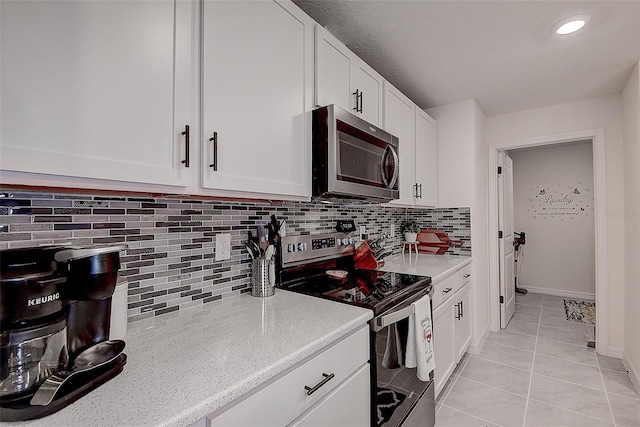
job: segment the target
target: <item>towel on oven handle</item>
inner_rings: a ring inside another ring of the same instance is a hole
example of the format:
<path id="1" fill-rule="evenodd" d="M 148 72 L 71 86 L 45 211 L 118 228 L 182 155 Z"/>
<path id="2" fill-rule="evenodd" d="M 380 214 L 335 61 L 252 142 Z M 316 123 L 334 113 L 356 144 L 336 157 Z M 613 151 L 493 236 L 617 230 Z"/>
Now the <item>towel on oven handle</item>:
<path id="1" fill-rule="evenodd" d="M 433 347 L 433 331 L 431 313 L 431 304 L 429 296 L 427 295 L 412 304 L 413 308 L 413 313 L 409 319 L 406 356 L 405 361 L 405 366 L 409 368 L 417 367 L 417 377 L 422 381 L 429 381 L 429 373 L 435 369 L 435 361 Z"/>

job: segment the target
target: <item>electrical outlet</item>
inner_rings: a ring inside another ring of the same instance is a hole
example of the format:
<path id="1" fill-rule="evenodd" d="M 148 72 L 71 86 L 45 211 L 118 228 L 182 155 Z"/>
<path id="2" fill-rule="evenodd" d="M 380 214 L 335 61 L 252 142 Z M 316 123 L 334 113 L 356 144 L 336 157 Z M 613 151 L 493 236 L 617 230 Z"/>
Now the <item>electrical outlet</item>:
<path id="1" fill-rule="evenodd" d="M 230 234 L 216 234 L 215 255 L 215 261 L 227 260 L 231 258 L 230 251 Z"/>
<path id="2" fill-rule="evenodd" d="M 390 230 L 390 237 L 393 238 L 395 237 L 395 224 L 391 224 L 390 227 L 391 227 Z"/>

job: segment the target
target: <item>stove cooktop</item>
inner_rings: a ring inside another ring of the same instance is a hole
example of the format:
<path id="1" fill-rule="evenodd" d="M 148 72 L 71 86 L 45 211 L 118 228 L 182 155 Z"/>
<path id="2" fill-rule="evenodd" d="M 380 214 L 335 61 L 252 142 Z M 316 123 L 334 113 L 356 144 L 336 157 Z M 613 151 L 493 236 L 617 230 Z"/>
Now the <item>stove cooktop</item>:
<path id="1" fill-rule="evenodd" d="M 391 307 L 395 306 L 404 300 L 431 286 L 431 281 L 429 277 L 395 273 L 384 272 L 373 270 L 352 269 L 347 271 L 344 278 L 338 277 L 330 271 L 324 270 L 307 272 L 304 277 L 284 283 L 281 287 L 287 290 L 330 299 L 345 303 L 372 309 L 376 316 L 383 313 Z"/>

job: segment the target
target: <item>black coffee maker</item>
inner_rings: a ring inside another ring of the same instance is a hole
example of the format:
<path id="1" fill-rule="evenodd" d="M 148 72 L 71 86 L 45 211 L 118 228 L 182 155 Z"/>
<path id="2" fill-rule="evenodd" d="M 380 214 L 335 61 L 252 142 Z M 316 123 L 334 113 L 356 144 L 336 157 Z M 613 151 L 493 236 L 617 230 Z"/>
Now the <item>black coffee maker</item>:
<path id="1" fill-rule="evenodd" d="M 58 373 L 63 374 L 74 367 L 75 360 L 81 353 L 109 339 L 111 303 L 120 266 L 119 251 L 127 248 L 123 246 L 81 247 L 50 246 L 37 248 L 12 249 L 0 251 L 0 421 L 18 421 L 43 417 L 61 409 L 120 373 L 126 362 L 126 354 L 119 354 L 108 363 L 73 376 L 55 393 L 55 397 L 48 405 L 32 404 L 32 398 L 41 387 L 49 386 Z"/>

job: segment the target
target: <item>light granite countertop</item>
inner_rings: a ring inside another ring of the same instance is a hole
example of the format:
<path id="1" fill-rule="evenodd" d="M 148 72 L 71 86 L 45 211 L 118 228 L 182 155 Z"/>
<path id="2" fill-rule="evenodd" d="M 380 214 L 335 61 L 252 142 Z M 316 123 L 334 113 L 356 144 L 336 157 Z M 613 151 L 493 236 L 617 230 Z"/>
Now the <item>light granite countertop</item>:
<path id="1" fill-rule="evenodd" d="M 437 283 L 449 276 L 455 271 L 464 266 L 472 262 L 472 258 L 464 256 L 435 255 L 427 254 L 410 255 L 406 252 L 405 254 L 397 255 L 385 259 L 384 266 L 378 270 L 390 272 L 428 276 L 432 278 L 432 283 Z"/>
<path id="2" fill-rule="evenodd" d="M 11 426 L 186 426 L 202 418 L 294 366 L 333 342 L 363 326 L 373 316 L 370 310 L 277 289 L 274 297 L 256 298 L 247 294 L 141 321 L 130 324 L 126 339 L 127 363 L 122 373 L 61 411 L 41 419 L 22 423 L 2 423 Z"/>

